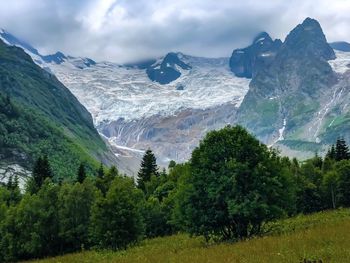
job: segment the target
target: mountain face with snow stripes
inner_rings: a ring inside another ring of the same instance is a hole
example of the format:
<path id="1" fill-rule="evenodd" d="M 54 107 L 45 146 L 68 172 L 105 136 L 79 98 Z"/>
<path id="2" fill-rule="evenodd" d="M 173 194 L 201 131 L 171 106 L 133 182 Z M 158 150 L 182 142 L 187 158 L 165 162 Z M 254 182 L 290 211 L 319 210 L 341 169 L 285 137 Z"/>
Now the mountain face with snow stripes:
<path id="1" fill-rule="evenodd" d="M 109 140 L 117 156 L 135 157 L 139 158 L 144 149 L 153 148 L 161 164 L 166 164 L 169 160 L 184 161 L 188 159 L 192 150 L 207 131 L 220 128 L 228 124 L 240 124 L 246 127 L 265 143 L 278 147 L 285 153 L 291 155 L 310 155 L 316 150 L 320 152 L 338 136 L 346 136 L 345 132 L 350 126 L 349 106 L 346 101 L 350 99 L 349 92 L 349 78 L 350 52 L 338 51 L 343 48 L 328 44 L 318 21 L 309 18 L 293 29 L 284 42 L 280 40 L 274 40 L 265 32 L 258 35 L 248 47 L 234 50 L 230 58 L 209 58 L 195 57 L 179 53 L 168 53 L 163 57 L 122 65 L 110 62 L 96 62 L 87 58 L 72 57 L 59 52 L 53 55 L 43 56 L 33 48 L 21 41 L 17 41 L 15 45 L 22 46 L 37 64 L 55 74 L 91 113 L 98 131 Z M 9 36 L 5 35 L 0 33 L 1 39 Z"/>

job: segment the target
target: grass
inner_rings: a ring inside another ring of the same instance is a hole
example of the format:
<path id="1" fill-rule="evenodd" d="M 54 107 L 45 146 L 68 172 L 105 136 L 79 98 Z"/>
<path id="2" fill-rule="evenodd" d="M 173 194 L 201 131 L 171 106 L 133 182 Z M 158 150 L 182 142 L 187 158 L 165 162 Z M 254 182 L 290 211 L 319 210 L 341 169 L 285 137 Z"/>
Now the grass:
<path id="1" fill-rule="evenodd" d="M 271 230 L 266 237 L 258 237 L 248 240 L 235 243 L 226 243 L 207 245 L 201 237 L 192 238 L 184 234 L 175 235 L 170 237 L 158 238 L 144 241 L 137 246 L 131 248 L 125 251 L 116 252 L 106 251 L 87 251 L 39 261 L 37 261 L 43 263 L 96 262 L 109 262 L 122 263 L 141 262 L 145 263 L 164 262 L 189 262 L 193 263 L 218 262 L 235 262 L 240 263 L 251 262 L 264 263 L 262 262 L 275 263 L 287 262 L 294 263 L 300 262 L 304 259 L 315 260 L 322 260 L 323 263 L 330 262 L 334 262 L 341 263 L 350 262 L 350 252 L 349 248 L 350 236 L 350 209 L 343 209 L 335 211 L 324 212 L 306 216 L 299 216 L 294 218 L 283 220 L 267 225 L 266 228 Z"/>

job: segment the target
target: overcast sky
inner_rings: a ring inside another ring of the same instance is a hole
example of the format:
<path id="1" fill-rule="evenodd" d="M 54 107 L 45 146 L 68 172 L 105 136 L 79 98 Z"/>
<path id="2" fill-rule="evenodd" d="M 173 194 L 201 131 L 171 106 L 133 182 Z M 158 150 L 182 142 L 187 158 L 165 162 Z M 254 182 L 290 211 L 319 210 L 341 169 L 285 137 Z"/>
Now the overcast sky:
<path id="1" fill-rule="evenodd" d="M 272 37 L 284 39 L 287 33 L 295 26 L 308 16 L 316 19 L 320 22 L 329 41 L 343 40 L 350 41 L 350 0 L 246 0 L 242 1 L 232 0 L 11 0 L 1 4 L 0 11 L 0 26 L 21 38 L 26 40 L 44 54 L 55 52 L 59 50 L 71 55 L 91 57 L 96 60 L 107 60 L 121 63 L 151 57 L 159 56 L 171 51 L 180 51 L 188 54 L 211 57 L 224 56 L 229 56 L 233 49 L 247 45 L 258 32 L 267 31 Z"/>

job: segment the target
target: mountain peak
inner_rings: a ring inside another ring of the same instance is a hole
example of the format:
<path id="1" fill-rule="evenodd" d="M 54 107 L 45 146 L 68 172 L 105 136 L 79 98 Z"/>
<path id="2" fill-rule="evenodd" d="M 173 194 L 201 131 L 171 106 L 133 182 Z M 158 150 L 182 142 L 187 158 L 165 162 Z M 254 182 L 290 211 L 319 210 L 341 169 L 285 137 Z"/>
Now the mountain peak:
<path id="1" fill-rule="evenodd" d="M 177 79 L 182 75 L 181 70 L 190 70 L 192 67 L 180 59 L 184 56 L 180 53 L 170 52 L 159 61 L 150 66 L 146 71 L 149 78 L 153 81 L 155 81 L 161 84 L 168 84 L 173 81 Z"/>
<path id="2" fill-rule="evenodd" d="M 290 32 L 286 38 L 284 45 L 289 50 L 297 55 L 302 56 L 307 56 L 311 55 L 323 58 L 323 59 L 328 60 L 335 59 L 335 55 L 333 49 L 329 45 L 324 34 L 320 24 L 317 20 L 307 17 L 302 23 L 298 25 Z"/>
<path id="3" fill-rule="evenodd" d="M 272 39 L 269 34 L 265 32 L 260 32 L 254 39 L 251 45 L 247 47 L 242 49 L 238 49 L 234 50 L 230 59 L 230 66 L 231 70 L 235 75 L 239 77 L 252 78 L 261 67 L 264 67 L 271 63 L 276 54 L 280 47 L 281 47 L 282 43 L 279 39 L 275 40 Z"/>
<path id="4" fill-rule="evenodd" d="M 253 44 L 256 43 L 264 41 L 273 42 L 272 38 L 270 36 L 267 32 L 261 32 L 254 38 L 253 43 Z"/>

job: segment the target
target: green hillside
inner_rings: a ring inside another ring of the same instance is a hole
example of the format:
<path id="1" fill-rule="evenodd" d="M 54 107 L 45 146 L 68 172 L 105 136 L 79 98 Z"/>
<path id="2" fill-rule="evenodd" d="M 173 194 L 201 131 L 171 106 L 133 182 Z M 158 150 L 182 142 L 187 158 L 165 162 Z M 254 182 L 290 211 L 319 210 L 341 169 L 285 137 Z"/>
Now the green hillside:
<path id="1" fill-rule="evenodd" d="M 108 158 L 108 151 L 105 144 L 94 127 L 91 116 L 66 87 L 59 82 L 56 77 L 37 66 L 27 54 L 20 48 L 7 46 L 0 40 L 0 102 L 1 106 L 0 143 L 1 163 L 17 163 L 27 168 L 31 168 L 33 161 L 42 154 L 47 154 L 51 160 L 55 174 L 59 176 L 67 176 L 72 169 L 76 169 L 77 165 L 80 161 L 85 161 L 92 167 L 96 166 L 96 159 L 102 160 Z"/>
<path id="2" fill-rule="evenodd" d="M 265 236 L 230 244 L 230 243 L 217 244 L 211 245 L 205 244 L 204 240 L 200 238 L 191 238 L 187 235 L 181 234 L 169 237 L 159 238 L 144 241 L 139 246 L 131 248 L 125 251 L 115 252 L 104 251 L 102 252 L 91 251 L 68 255 L 61 257 L 37 261 L 43 263 L 74 262 L 102 262 L 127 263 L 142 262 L 146 263 L 167 262 L 191 262 L 195 263 L 214 262 L 240 262 L 273 263 L 287 262 L 294 263 L 303 262 L 304 259 L 309 260 L 322 260 L 323 263 L 331 262 L 344 263 L 350 261 L 350 252 L 348 248 L 348 242 L 350 239 L 350 211 L 347 209 L 328 212 L 323 212 L 306 216 L 300 216 L 271 224 L 265 228 L 272 227 L 272 231 Z"/>

